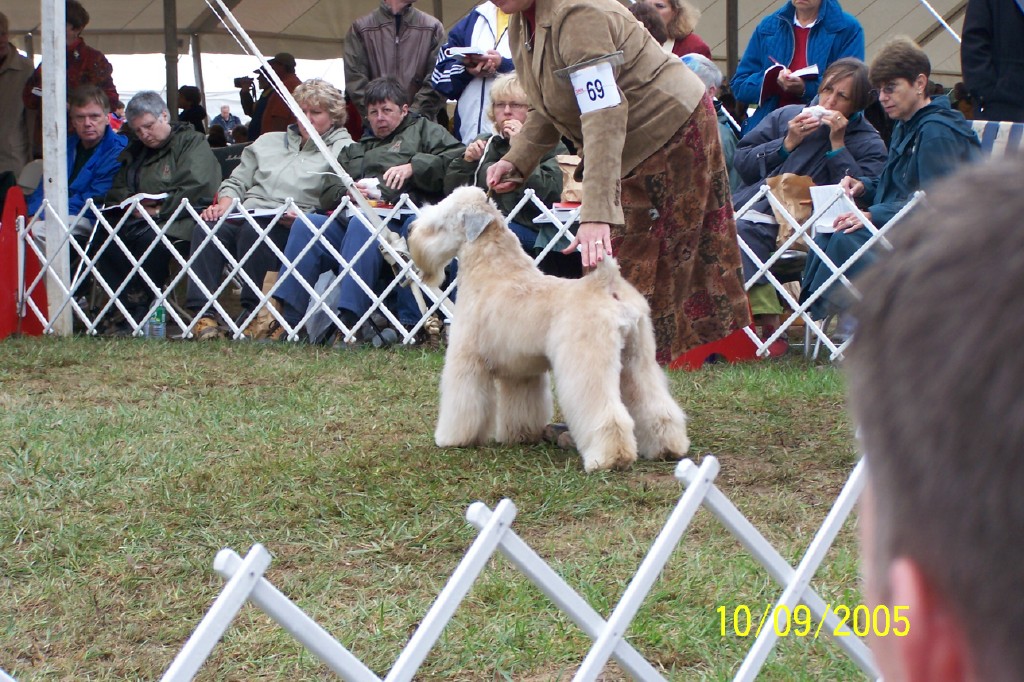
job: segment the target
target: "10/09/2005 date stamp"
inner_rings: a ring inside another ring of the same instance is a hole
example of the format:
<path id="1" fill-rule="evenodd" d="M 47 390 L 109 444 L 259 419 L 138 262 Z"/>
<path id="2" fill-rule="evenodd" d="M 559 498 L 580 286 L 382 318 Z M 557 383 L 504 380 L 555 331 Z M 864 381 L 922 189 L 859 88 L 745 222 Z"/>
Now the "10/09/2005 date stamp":
<path id="1" fill-rule="evenodd" d="M 758 636 L 766 625 L 773 628 L 777 637 L 812 637 L 816 639 L 821 634 L 842 637 L 852 636 L 865 637 L 872 633 L 879 637 L 892 636 L 903 637 L 910 633 L 909 607 L 880 605 L 872 609 L 864 605 L 853 606 L 826 604 L 825 610 L 820 619 L 814 617 L 809 607 L 802 604 L 792 609 L 785 605 L 774 605 L 769 603 L 758 613 L 752 611 L 746 604 L 740 604 L 730 611 L 725 605 L 716 608 L 720 621 L 720 633 L 722 637 L 732 634 L 739 637 Z M 836 619 L 824 628 L 831 614 Z"/>

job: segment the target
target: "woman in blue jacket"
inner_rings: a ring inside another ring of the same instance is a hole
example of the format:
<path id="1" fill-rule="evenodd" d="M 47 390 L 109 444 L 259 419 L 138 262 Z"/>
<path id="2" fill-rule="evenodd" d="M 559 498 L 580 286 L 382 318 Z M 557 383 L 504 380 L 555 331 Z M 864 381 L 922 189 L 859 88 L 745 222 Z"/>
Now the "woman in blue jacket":
<path id="1" fill-rule="evenodd" d="M 810 103 L 818 93 L 819 80 L 815 77 L 793 79 L 790 72 L 816 64 L 821 75 L 834 62 L 843 57 L 853 57 L 863 60 L 865 52 L 863 30 L 856 18 L 844 11 L 837 0 L 793 0 L 761 21 L 752 35 L 730 84 L 737 101 L 760 105 L 744 124 L 743 134 L 755 127 L 767 114 L 783 105 Z M 765 96 L 762 102 L 762 86 Z"/>
<path id="2" fill-rule="evenodd" d="M 870 77 L 879 94 L 879 100 L 888 117 L 896 121 L 886 162 L 879 177 L 847 177 L 840 183 L 852 197 L 866 199 L 867 207 L 864 213 L 874 226 L 880 228 L 890 221 L 909 201 L 914 193 L 981 156 L 980 142 L 964 116 L 952 107 L 947 96 L 929 97 L 930 62 L 924 51 L 909 38 L 897 37 L 884 46 L 872 63 Z M 834 233 L 819 234 L 814 240 L 835 265 L 840 267 L 872 236 L 853 212 L 836 217 Z M 809 300 L 833 274 L 832 269 L 814 253 L 809 256 L 803 277 L 801 301 Z M 831 313 L 841 312 L 848 303 L 845 286 L 830 286 L 811 306 L 812 317 L 819 320 Z M 875 260 L 870 251 L 861 256 L 845 273 L 850 280 Z"/>

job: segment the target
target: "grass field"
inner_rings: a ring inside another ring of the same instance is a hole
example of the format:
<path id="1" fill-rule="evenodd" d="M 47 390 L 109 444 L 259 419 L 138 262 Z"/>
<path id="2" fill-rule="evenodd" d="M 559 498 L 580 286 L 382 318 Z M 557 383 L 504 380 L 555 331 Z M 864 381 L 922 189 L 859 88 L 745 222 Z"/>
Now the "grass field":
<path id="1" fill-rule="evenodd" d="M 629 471 L 584 475 L 577 455 L 550 445 L 441 450 L 432 441 L 441 354 L 410 350 L 334 352 L 310 347 L 228 343 L 25 339 L 0 342 L 0 666 L 19 680 L 158 680 L 224 584 L 211 568 L 217 550 L 230 546 L 243 555 L 254 542 L 263 543 L 275 557 L 265 577 L 383 677 L 476 535 L 463 516 L 468 504 L 511 498 L 520 510 L 513 528 L 601 613 L 608 616 L 682 492 L 671 463 L 639 463 Z M 694 459 L 713 452 L 723 463 L 718 485 L 789 560 L 797 563 L 856 461 L 838 370 L 794 359 L 671 374 L 672 390 L 689 415 Z M 701 510 L 627 633 L 630 642 L 672 680 L 729 680 L 754 640 L 721 633 L 717 607 L 746 605 L 758 616 L 782 591 L 709 513 Z M 502 558 L 493 558 L 416 678 L 424 680 L 568 680 L 586 652 L 590 641 Z M 337 679 L 257 608 L 246 606 L 197 678 L 207 680 Z M 763 680 L 863 679 L 832 641 L 790 637 L 782 641 L 763 672 Z M 829 603 L 855 605 L 859 599 L 854 525 L 848 522 L 813 584 Z M 622 679 L 611 666 L 604 679 Z"/>

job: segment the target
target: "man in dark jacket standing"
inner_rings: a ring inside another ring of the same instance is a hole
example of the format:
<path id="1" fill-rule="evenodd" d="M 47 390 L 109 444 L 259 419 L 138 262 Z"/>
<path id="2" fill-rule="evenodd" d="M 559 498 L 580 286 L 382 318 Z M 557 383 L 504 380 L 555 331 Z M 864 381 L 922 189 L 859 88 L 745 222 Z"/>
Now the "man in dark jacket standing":
<path id="1" fill-rule="evenodd" d="M 978 118 L 1002 121 L 1024 121 L 1024 12 L 1024 0 L 970 0 L 967 5 L 961 48 L 961 61 L 964 81 L 979 107 Z"/>
<path id="2" fill-rule="evenodd" d="M 432 86 L 430 80 L 438 51 L 446 37 L 443 25 L 435 18 L 411 6 L 416 0 L 381 0 L 380 8 L 356 20 L 347 34 L 344 45 L 344 62 L 346 93 L 357 106 L 362 116 L 366 117 L 365 88 L 371 80 L 387 77 L 395 78 L 407 91 L 411 111 L 434 121 L 446 101 Z"/>

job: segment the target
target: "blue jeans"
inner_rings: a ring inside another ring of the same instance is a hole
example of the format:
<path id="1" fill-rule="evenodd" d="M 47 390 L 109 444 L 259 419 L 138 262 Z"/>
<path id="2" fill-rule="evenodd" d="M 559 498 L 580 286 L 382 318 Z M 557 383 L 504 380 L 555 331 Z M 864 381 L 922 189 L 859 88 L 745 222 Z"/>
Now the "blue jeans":
<path id="1" fill-rule="evenodd" d="M 297 220 L 293 223 L 284 252 L 287 259 L 294 262 L 294 270 L 283 278 L 274 296 L 281 302 L 284 319 L 293 327 L 303 318 L 309 303 L 310 294 L 295 275 L 301 275 L 312 288 L 323 272 L 339 272 L 340 264 L 323 243 L 328 242 L 352 267 L 352 271 L 371 288 L 376 287 L 384 261 L 375 240 L 357 259 L 356 255 L 373 233 L 358 219 L 352 217 L 344 228 L 340 222 L 332 222 L 302 257 L 296 260 L 298 255 L 313 238 L 313 233 L 304 223 Z M 344 277 L 338 286 L 340 290 L 339 308 L 361 316 L 369 309 L 372 300 L 352 277 Z M 328 220 L 328 216 L 308 214 L 307 219 L 318 229 Z"/>

